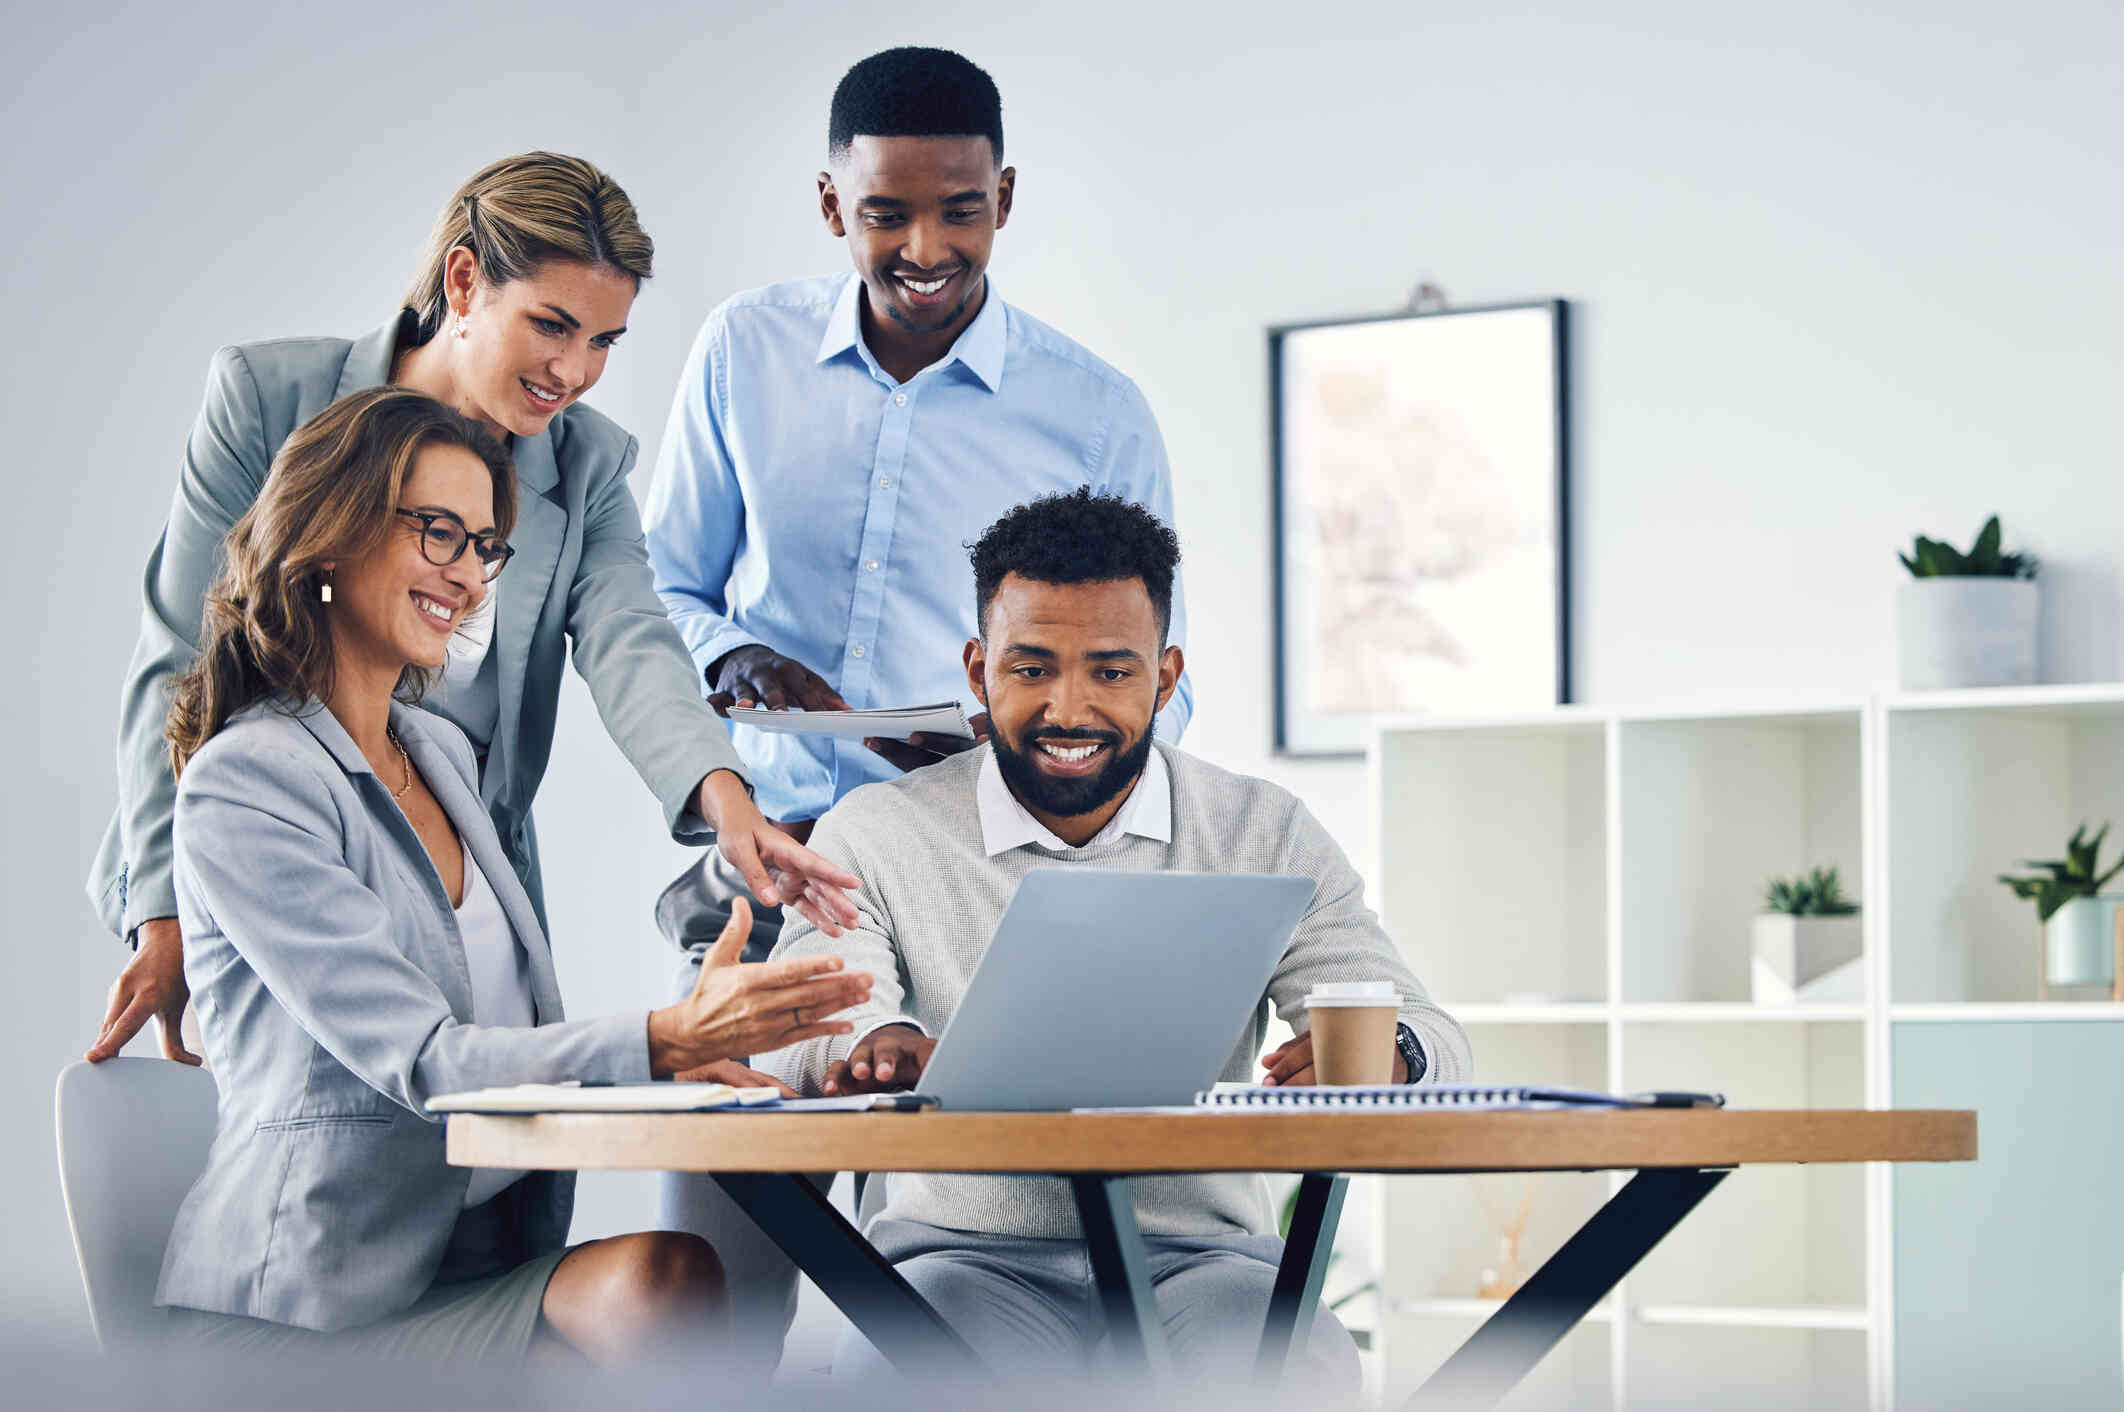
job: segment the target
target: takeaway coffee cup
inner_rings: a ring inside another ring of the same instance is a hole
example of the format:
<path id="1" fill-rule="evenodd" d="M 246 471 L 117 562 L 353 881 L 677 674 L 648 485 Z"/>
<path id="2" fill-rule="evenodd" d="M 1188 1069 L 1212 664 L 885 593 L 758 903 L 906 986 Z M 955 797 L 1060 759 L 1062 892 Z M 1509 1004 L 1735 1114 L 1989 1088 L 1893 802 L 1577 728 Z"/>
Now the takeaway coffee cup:
<path id="1" fill-rule="evenodd" d="M 1323 1085 L 1381 1084 L 1391 1082 L 1395 1055 L 1394 1040 L 1399 1003 L 1398 991 L 1392 981 L 1319 983 L 1307 995 L 1316 1083 Z"/>

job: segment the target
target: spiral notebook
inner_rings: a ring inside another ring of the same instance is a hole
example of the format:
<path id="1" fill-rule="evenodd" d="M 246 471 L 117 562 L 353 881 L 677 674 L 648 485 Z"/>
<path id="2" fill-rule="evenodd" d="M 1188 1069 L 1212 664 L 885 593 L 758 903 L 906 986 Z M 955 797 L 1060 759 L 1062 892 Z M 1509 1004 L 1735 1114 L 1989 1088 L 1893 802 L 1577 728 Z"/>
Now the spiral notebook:
<path id="1" fill-rule="evenodd" d="M 1376 1110 L 1512 1110 L 1688 1108 L 1724 1107 L 1724 1095 L 1710 1093 L 1660 1092 L 1620 1095 L 1558 1087 L 1478 1084 L 1420 1085 L 1373 1085 L 1269 1087 L 1255 1086 L 1221 1088 L 1196 1095 L 1197 1108 L 1225 1111 L 1353 1109 Z"/>

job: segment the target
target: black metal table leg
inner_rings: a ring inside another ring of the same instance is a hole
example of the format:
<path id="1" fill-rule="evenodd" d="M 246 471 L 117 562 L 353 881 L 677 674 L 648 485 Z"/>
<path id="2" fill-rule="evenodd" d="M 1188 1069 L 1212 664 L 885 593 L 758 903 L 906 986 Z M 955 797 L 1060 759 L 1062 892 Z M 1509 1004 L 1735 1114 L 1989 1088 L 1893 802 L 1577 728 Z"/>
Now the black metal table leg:
<path id="1" fill-rule="evenodd" d="M 800 1175 L 772 1173 L 714 1173 L 720 1186 L 897 1368 L 912 1377 L 975 1380 L 989 1377 L 977 1355 L 871 1243 L 834 1208 L 827 1194 Z"/>
<path id="2" fill-rule="evenodd" d="M 1276 1279 L 1257 1360 L 1257 1376 L 1268 1381 L 1280 1378 L 1290 1346 L 1309 1340 L 1347 1188 L 1347 1177 L 1311 1174 L 1302 1177 L 1285 1248 Z"/>
<path id="3" fill-rule="evenodd" d="M 1107 1334 L 1123 1366 L 1150 1375 L 1162 1374 L 1167 1365 L 1163 1327 L 1156 1309 L 1148 1271 L 1146 1253 L 1134 1213 L 1132 1191 L 1127 1176 L 1077 1175 L 1070 1178 L 1105 1316 Z"/>
<path id="4" fill-rule="evenodd" d="M 1644 1169 L 1635 1175 L 1438 1369 L 1405 1406 L 1409 1409 L 1488 1407 L 1496 1403 L 1728 1174 L 1730 1169 L 1675 1169 Z"/>

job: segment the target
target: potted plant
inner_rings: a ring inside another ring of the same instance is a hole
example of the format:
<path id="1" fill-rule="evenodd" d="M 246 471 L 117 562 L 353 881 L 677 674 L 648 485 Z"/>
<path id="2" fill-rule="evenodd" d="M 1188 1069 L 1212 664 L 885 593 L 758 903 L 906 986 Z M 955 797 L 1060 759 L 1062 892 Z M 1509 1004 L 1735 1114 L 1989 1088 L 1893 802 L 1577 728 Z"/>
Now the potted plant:
<path id="1" fill-rule="evenodd" d="M 1912 577 L 1899 585 L 1896 605 L 1899 676 L 1904 689 L 1920 689 L 2029 684 L 2036 680 L 2039 598 L 2034 555 L 2003 552 L 2001 523 L 1996 515 L 1988 519 L 1966 555 L 1945 542 L 1917 535 L 1912 553 L 1898 555 Z"/>
<path id="2" fill-rule="evenodd" d="M 2124 987 L 2118 973 L 2118 911 L 2124 908 L 2124 896 L 2102 896 L 2102 889 L 2124 869 L 2124 860 L 2101 872 L 2098 858 L 2109 827 L 2107 823 L 2089 840 L 2083 823 L 2068 841 L 2064 860 L 2027 860 L 2023 866 L 2045 870 L 2036 876 L 1999 876 L 2018 898 L 2035 902 L 2042 927 L 2044 962 L 2040 970 L 2039 994 L 2047 1000 L 2049 987 L 2111 986 L 2113 995 Z"/>
<path id="3" fill-rule="evenodd" d="M 1757 1004 L 1789 1004 L 1797 1002 L 1855 1001 L 1862 998 L 1863 979 L 1859 962 L 1863 938 L 1859 904 L 1844 896 L 1837 868 L 1818 866 L 1804 876 L 1771 880 L 1764 892 L 1764 911 L 1753 920 L 1752 995 Z"/>

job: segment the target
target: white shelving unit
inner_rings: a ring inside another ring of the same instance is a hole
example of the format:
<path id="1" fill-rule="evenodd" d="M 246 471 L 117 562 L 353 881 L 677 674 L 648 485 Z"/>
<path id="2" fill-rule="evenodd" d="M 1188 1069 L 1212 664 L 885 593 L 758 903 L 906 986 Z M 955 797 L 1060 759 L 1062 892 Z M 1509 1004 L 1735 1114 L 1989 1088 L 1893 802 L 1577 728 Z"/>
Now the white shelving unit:
<path id="1" fill-rule="evenodd" d="M 2015 689 L 1683 711 L 1570 708 L 1506 718 L 1383 722 L 1370 757 L 1378 864 L 1371 897 L 1419 976 L 1470 1031 L 1482 1080 L 1534 1080 L 1616 1090 L 1701 1087 L 1725 1092 L 1734 1106 L 1887 1107 L 1893 1025 L 1946 1021 L 2124 1020 L 2124 1005 L 2036 1000 L 2037 930 L 2033 912 L 1993 879 L 2028 857 L 2053 856 L 2077 822 L 2115 819 L 2124 840 L 2124 686 Z M 1888 1409 L 1893 1403 L 1893 1184 L 1888 1167 L 1747 1168 L 1728 1179 L 1514 1395 L 1528 1405 L 1624 1408 L 1734 1397 Z M 1476 1297 L 1504 1227 L 1528 1200 L 1520 1269 L 1537 1267 L 1622 1181 L 1620 1175 L 1542 1174 L 1371 1182 L 1361 1237 L 1381 1283 L 1374 1343 L 1378 1391 L 1390 1403 L 1406 1396 L 1496 1304 Z M 1749 999 L 1750 923 L 1767 879 L 1833 864 L 1864 905 L 1865 995 L 1853 1003 L 1766 1007 Z"/>

